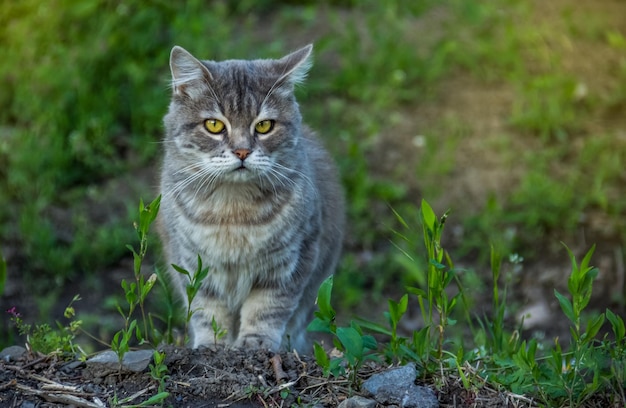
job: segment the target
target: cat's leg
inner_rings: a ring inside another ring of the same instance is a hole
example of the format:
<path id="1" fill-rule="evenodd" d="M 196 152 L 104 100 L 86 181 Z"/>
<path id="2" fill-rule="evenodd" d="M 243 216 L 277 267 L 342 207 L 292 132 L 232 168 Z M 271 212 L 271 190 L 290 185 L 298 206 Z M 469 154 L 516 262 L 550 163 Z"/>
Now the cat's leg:
<path id="1" fill-rule="evenodd" d="M 238 337 L 234 347 L 260 349 L 266 349 L 278 352 L 285 332 L 285 327 L 294 312 L 300 296 L 297 289 L 291 290 L 284 288 L 278 287 L 274 288 L 254 288 L 242 306 L 240 316 L 241 320 Z"/>
<path id="2" fill-rule="evenodd" d="M 309 296 L 305 293 L 287 325 L 285 331 L 283 342 L 290 351 L 294 349 L 302 353 L 311 352 L 312 349 L 309 334 L 306 329 L 312 319 L 315 302 L 315 298 L 313 298 L 310 304 L 302 301 L 308 300 Z"/>
<path id="3" fill-rule="evenodd" d="M 234 326 L 235 319 L 234 315 L 227 306 L 226 302 L 216 298 L 202 297 L 198 296 L 191 305 L 194 312 L 189 323 L 191 329 L 190 338 L 192 347 L 197 348 L 200 346 L 212 346 L 220 344 L 232 344 L 234 340 L 233 334 L 236 328 Z M 215 322 L 215 329 L 212 324 L 213 319 Z"/>

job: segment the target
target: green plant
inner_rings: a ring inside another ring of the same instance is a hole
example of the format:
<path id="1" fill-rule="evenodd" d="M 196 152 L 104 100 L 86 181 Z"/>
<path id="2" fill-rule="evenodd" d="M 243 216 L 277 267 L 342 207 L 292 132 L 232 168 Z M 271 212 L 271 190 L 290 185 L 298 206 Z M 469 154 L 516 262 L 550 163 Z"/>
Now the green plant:
<path id="1" fill-rule="evenodd" d="M 417 295 L 423 317 L 428 327 L 435 328 L 438 335 L 437 353 L 439 358 L 443 357 L 444 333 L 447 326 L 457 323 L 449 316 L 462 293 L 462 290 L 449 300 L 446 289 L 455 277 L 455 272 L 450 258 L 441 246 L 441 236 L 448 213 L 444 214 L 439 220 L 432 209 L 432 207 L 423 199 L 420 212 L 428 260 L 427 275 L 427 289 L 425 293 L 423 289 L 414 287 L 407 289 L 412 293 Z M 440 319 L 437 323 L 433 320 L 435 311 Z M 424 297 L 427 301 L 427 308 L 425 308 Z M 442 263 L 446 262 L 447 266 Z"/>
<path id="2" fill-rule="evenodd" d="M 217 345 L 218 341 L 222 338 L 227 334 L 227 330 L 219 325 L 220 324 L 216 321 L 214 316 L 212 316 L 211 323 L 211 327 L 214 334 L 214 345 Z"/>
<path id="3" fill-rule="evenodd" d="M 57 322 L 57 330 L 54 329 L 47 323 L 32 325 L 24 321 L 21 314 L 13 307 L 7 311 L 11 316 L 11 320 L 19 332 L 19 335 L 26 336 L 26 344 L 30 350 L 46 354 L 55 353 L 59 353 L 65 357 L 74 358 L 78 355 L 86 356 L 81 347 L 74 343 L 77 334 L 80 330 L 82 325 L 82 321 L 75 318 L 75 310 L 73 306 L 74 302 L 81 300 L 80 296 L 76 295 L 68 305 L 64 312 L 64 317 L 70 321 L 67 325 L 63 325 Z"/>
<path id="4" fill-rule="evenodd" d="M 507 326 L 506 312 L 509 306 L 507 298 L 508 278 L 501 289 L 503 258 L 495 247 L 491 246 L 492 314 L 479 318 L 479 328 L 473 328 L 472 318 L 467 312 L 463 315 L 472 333 L 474 342 L 467 353 L 461 344 L 452 342 L 449 329 L 455 323 L 450 314 L 459 302 L 466 303 L 466 292 L 451 267 L 452 262 L 441 246 L 440 241 L 446 217 L 437 218 L 429 204 L 423 200 L 420 211 L 424 247 L 428 255 L 420 288 L 408 287 L 407 291 L 417 296 L 425 327 L 414 331 L 410 337 L 398 334 L 399 323 L 409 308 L 409 294 L 403 295 L 399 301 L 389 300 L 384 325 L 361 319 L 353 320 L 347 328 L 336 324 L 336 312 L 331 303 L 332 278 L 327 279 L 320 288 L 317 301 L 318 310 L 308 329 L 330 333 L 336 348 L 343 352 L 343 356 L 330 358 L 320 344 L 314 344 L 314 354 L 325 375 L 339 377 L 349 375 L 350 384 L 358 384 L 353 372 L 359 368 L 362 361 L 380 358 L 390 362 L 404 363 L 415 360 L 422 367 L 424 375 L 440 375 L 445 372 L 455 372 L 465 388 L 469 391 L 487 382 L 497 387 L 503 386 L 514 393 L 532 396 L 548 406 L 578 406 L 597 396 L 615 392 L 614 401 L 626 401 L 624 392 L 626 375 L 626 328 L 621 317 L 609 311 L 585 319 L 584 312 L 591 298 L 592 286 L 597 270 L 589 265 L 594 246 L 587 253 L 579 264 L 571 251 L 567 249 L 572 266 L 568 282 L 568 291 L 571 299 L 555 290 L 555 295 L 565 315 L 571 323 L 571 346 L 567 351 L 562 348 L 559 340 L 555 339 L 551 346 L 542 344 L 535 338 L 522 340 L 521 325 L 511 331 Z M 597 339 L 604 321 L 610 321 L 613 338 Z M 523 260 L 518 254 L 509 255 L 508 261 L 514 274 Z M 369 332 L 384 337 L 381 349 L 375 341 L 368 346 Z M 452 282 L 457 285 L 457 293 L 449 298 Z M 404 226 L 409 227 L 403 218 L 396 214 Z M 482 366 L 480 370 L 471 369 L 471 365 Z M 408 235 L 397 234 L 409 242 Z M 417 258 L 411 257 L 412 262 L 419 262 Z M 442 261 L 451 266 L 443 267 Z M 404 250 L 405 256 L 411 256 Z"/>
<path id="5" fill-rule="evenodd" d="M 479 333 L 481 337 L 479 340 L 486 350 L 486 354 L 496 356 L 503 355 L 505 359 L 509 356 L 522 348 L 526 345 L 520 345 L 520 338 L 521 326 L 512 332 L 509 332 L 506 327 L 505 315 L 509 306 L 507 302 L 507 297 L 509 282 L 506 280 L 502 290 L 499 285 L 502 265 L 502 255 L 492 244 L 491 249 L 491 259 L 490 263 L 492 276 L 492 316 L 486 316 L 478 321 L 482 329 Z M 517 267 L 524 260 L 518 254 L 512 254 L 509 258 L 510 263 Z M 523 360 L 526 360 L 525 355 Z"/>
<path id="6" fill-rule="evenodd" d="M 165 363 L 165 353 L 154 350 L 153 355 L 153 363 L 149 364 L 150 373 L 151 377 L 158 383 L 158 395 L 161 395 L 165 398 L 170 394 L 165 391 L 166 387 L 166 382 L 169 378 L 167 365 Z"/>
<path id="7" fill-rule="evenodd" d="M 589 321 L 583 332 L 581 325 L 581 316 L 583 311 L 587 306 L 591 298 L 593 282 L 598 273 L 598 269 L 588 265 L 595 248 L 595 244 L 586 254 L 580 264 L 577 263 L 575 257 L 570 249 L 566 247 L 572 263 L 572 270 L 568 280 L 568 291 L 572 298 L 571 301 L 555 289 L 554 293 L 558 300 L 563 312 L 570 322 L 571 344 L 571 351 L 567 354 L 563 354 L 557 343 L 552 355 L 553 368 L 556 372 L 557 362 L 562 366 L 560 382 L 567 395 L 570 404 L 581 404 L 591 393 L 596 392 L 600 388 L 599 377 L 602 361 L 602 349 L 595 347 L 595 339 L 605 320 L 605 314 L 601 313 Z"/>
<path id="8" fill-rule="evenodd" d="M 571 341 L 569 350 L 564 350 L 558 338 L 554 340 L 552 346 L 541 354 L 542 348 L 536 339 L 520 342 L 516 337 L 513 343 L 503 342 L 499 345 L 494 343 L 493 348 L 484 354 L 493 364 L 492 369 L 499 371 L 498 382 L 516 393 L 535 395 L 545 404 L 551 406 L 581 406 L 597 395 L 613 394 L 616 401 L 626 402 L 624 395 L 624 366 L 626 359 L 624 352 L 624 324 L 621 318 L 609 310 L 586 319 L 587 323 L 583 330 L 583 312 L 589 303 L 593 282 L 598 270 L 588 265 L 595 248 L 589 250 L 579 264 L 570 250 L 566 247 L 572 263 L 572 267 L 568 282 L 568 291 L 571 299 L 555 290 L 555 295 L 564 314 L 570 322 Z M 605 335 L 601 341 L 597 338 L 605 319 L 610 322 L 613 334 L 612 341 Z"/>
<path id="9" fill-rule="evenodd" d="M 336 313 L 331 304 L 331 295 L 333 284 L 333 277 L 331 276 L 324 281 L 320 287 L 317 299 L 318 311 L 316 311 L 314 320 L 308 325 L 307 330 L 328 333 L 333 336 L 333 342 L 336 348 L 343 353 L 342 357 L 329 358 L 324 349 L 318 342 L 314 344 L 314 354 L 317 362 L 323 370 L 326 376 L 331 375 L 338 376 L 346 374 L 346 368 L 352 384 L 356 384 L 358 371 L 361 365 L 368 360 L 377 359 L 376 355 L 372 352 L 376 350 L 378 346 L 373 336 L 364 333 L 360 325 L 355 321 L 351 321 L 349 326 L 344 327 L 336 325 L 335 319 Z"/>
<path id="10" fill-rule="evenodd" d="M 165 400 L 170 394 L 166 392 L 160 392 L 141 402 L 137 404 L 130 404 L 136 397 L 136 395 L 121 399 L 118 399 L 117 395 L 115 395 L 111 398 L 109 402 L 111 407 L 118 408 L 135 408 L 152 407 L 158 404 L 162 406 L 165 402 Z"/>
<path id="11" fill-rule="evenodd" d="M 123 289 L 128 307 L 127 311 L 123 310 L 121 306 L 117 306 L 118 311 L 124 319 L 124 327 L 113 336 L 111 347 L 117 354 L 121 365 L 124 355 L 128 352 L 133 334 L 140 343 L 149 342 L 153 339 L 155 332 L 153 327 L 149 328 L 151 321 L 147 316 L 144 306 L 147 297 L 157 280 L 157 275 L 153 274 L 146 280 L 141 272 L 142 264 L 148 250 L 148 231 L 158 214 L 161 196 L 159 196 L 146 206 L 140 199 L 139 210 L 139 222 L 134 225 L 137 232 L 140 244 L 139 253 L 130 245 L 126 246 L 133 252 L 135 282 L 129 282 L 122 280 L 121 285 Z M 140 310 L 143 325 L 139 326 L 134 318 L 134 312 L 138 306 Z"/>
<path id="12" fill-rule="evenodd" d="M 186 311 L 185 318 L 184 339 L 188 338 L 189 323 L 195 311 L 192 307 L 192 303 L 200 288 L 202 282 L 209 272 L 209 267 L 203 268 L 201 257 L 198 254 L 196 271 L 192 273 L 177 265 L 172 265 L 175 271 L 186 276 L 189 282 L 186 286 Z M 212 325 L 214 332 L 216 344 L 217 342 L 218 336 L 221 337 L 227 333 L 218 326 L 218 321 L 217 323 L 213 317 L 212 321 Z"/>

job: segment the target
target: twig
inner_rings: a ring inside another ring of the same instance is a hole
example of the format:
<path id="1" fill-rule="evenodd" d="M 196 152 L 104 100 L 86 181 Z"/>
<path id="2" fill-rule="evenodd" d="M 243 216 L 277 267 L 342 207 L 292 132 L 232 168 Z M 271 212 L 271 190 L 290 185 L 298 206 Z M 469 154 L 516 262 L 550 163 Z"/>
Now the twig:
<path id="1" fill-rule="evenodd" d="M 22 370 L 26 368 L 30 367 L 46 360 L 50 357 L 46 355 L 38 358 L 28 363 L 21 366 L 21 368 Z"/>
<path id="2" fill-rule="evenodd" d="M 119 402 L 125 404 L 130 402 L 136 399 L 144 394 L 149 391 L 154 389 L 155 387 L 156 386 L 152 385 L 147 388 L 142 390 L 141 390 L 130 396 L 123 399 Z"/>
<path id="3" fill-rule="evenodd" d="M 58 393 L 48 393 L 35 389 L 29 387 L 21 384 L 15 384 L 15 387 L 19 390 L 42 398 L 50 402 L 61 403 L 67 405 L 71 405 L 82 408 L 102 408 L 102 406 L 91 402 L 83 398 L 73 395 Z"/>
<path id="4" fill-rule="evenodd" d="M 16 385 L 17 384 L 17 380 L 15 379 L 11 379 L 11 380 L 4 384 L 0 385 L 0 391 L 1 391 Z"/>
<path id="5" fill-rule="evenodd" d="M 274 354 L 270 359 L 277 383 L 281 383 L 288 379 L 289 377 L 284 371 L 282 366 L 282 362 L 281 358 L 279 354 Z"/>

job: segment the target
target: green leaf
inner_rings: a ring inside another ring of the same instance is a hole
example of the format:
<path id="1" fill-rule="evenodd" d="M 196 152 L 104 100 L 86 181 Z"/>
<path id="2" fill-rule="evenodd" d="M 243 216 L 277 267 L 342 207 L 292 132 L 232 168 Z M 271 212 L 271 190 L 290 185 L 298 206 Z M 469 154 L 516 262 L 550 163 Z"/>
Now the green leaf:
<path id="1" fill-rule="evenodd" d="M 363 319 L 357 318 L 357 321 L 359 325 L 363 328 L 373 332 L 376 333 L 385 335 L 390 336 L 392 335 L 392 331 L 385 327 L 381 325 L 374 322 L 368 321 Z"/>
<path id="2" fill-rule="evenodd" d="M 330 361 L 326 352 L 322 346 L 319 343 L 315 342 L 314 345 L 314 354 L 317 364 L 325 371 L 330 368 Z"/>
<path id="3" fill-rule="evenodd" d="M 141 405 L 146 406 L 156 404 L 161 402 L 167 398 L 170 394 L 169 393 L 164 391 L 156 394 L 151 397 L 147 400 L 142 403 Z"/>
<path id="4" fill-rule="evenodd" d="M 333 283 L 333 276 L 331 275 L 323 281 L 318 291 L 317 301 L 317 305 L 320 311 L 324 317 L 330 320 L 334 319 L 336 313 L 331 304 L 331 298 Z"/>
<path id="5" fill-rule="evenodd" d="M 376 340 L 373 336 L 369 335 L 363 335 L 362 337 L 363 347 L 366 349 L 372 350 L 376 350 L 378 348 L 378 344 Z"/>
<path id="6" fill-rule="evenodd" d="M 606 309 L 606 316 L 610 323 L 612 327 L 613 333 L 614 333 L 616 342 L 619 343 L 623 340 L 626 333 L 626 328 L 623 319 L 608 309 Z"/>
<path id="7" fill-rule="evenodd" d="M 146 282 L 142 285 L 141 286 L 141 299 L 145 299 L 153 287 L 157 280 L 157 275 L 153 273 Z"/>
<path id="8" fill-rule="evenodd" d="M 388 300 L 389 314 L 393 327 L 397 325 L 401 318 L 405 313 L 407 309 L 408 301 L 408 296 L 406 293 L 400 300 L 399 302 L 395 302 L 394 300 L 390 299 Z"/>
<path id="9" fill-rule="evenodd" d="M 438 271 L 441 271 L 446 269 L 446 266 L 443 264 L 439 262 L 434 259 L 430 259 L 429 263 L 435 267 Z"/>
<path id="10" fill-rule="evenodd" d="M 409 227 L 407 223 L 401 215 L 393 208 L 391 208 L 391 210 L 395 216 L 396 218 L 401 224 L 404 228 L 409 229 Z"/>
<path id="11" fill-rule="evenodd" d="M 410 287 L 408 287 L 406 288 L 409 293 L 410 293 L 420 297 L 427 297 L 427 292 L 424 290 L 420 288 Z"/>
<path id="12" fill-rule="evenodd" d="M 140 215 L 139 230 L 140 238 L 144 236 L 148 233 L 150 226 L 157 217 L 160 206 L 160 202 L 161 196 L 159 195 L 156 199 L 151 202 L 148 206 L 144 206 L 143 200 L 140 200 L 139 211 Z"/>
<path id="13" fill-rule="evenodd" d="M 337 377 L 341 376 L 345 374 L 345 369 L 343 365 L 343 360 L 340 358 L 332 358 L 330 362 L 329 371 L 333 376 Z"/>
<path id="14" fill-rule="evenodd" d="M 336 330 L 336 334 L 339 340 L 343 346 L 347 357 L 348 358 L 352 357 L 358 360 L 362 359 L 364 353 L 364 349 L 363 338 L 355 328 L 351 327 L 338 327 Z"/>
<path id="15" fill-rule="evenodd" d="M 428 359 L 430 347 L 429 348 L 430 342 L 429 334 L 430 332 L 430 327 L 426 326 L 418 331 L 414 331 L 413 334 L 412 344 L 416 354 L 420 356 L 422 360 Z"/>
<path id="16" fill-rule="evenodd" d="M 140 270 L 141 270 L 142 258 L 141 256 L 134 251 L 133 252 L 134 266 L 134 270 L 135 274 L 139 274 Z"/>
<path id="17" fill-rule="evenodd" d="M 572 304 L 569 299 L 566 298 L 562 295 L 561 295 L 555 288 L 554 293 L 558 300 L 561 307 L 561 308 L 566 316 L 571 322 L 576 323 L 577 320 Z"/>
<path id="18" fill-rule="evenodd" d="M 501 269 L 502 257 L 501 255 L 495 248 L 492 243 L 491 247 L 490 260 L 493 281 L 495 285 L 499 278 L 500 273 Z"/>
<path id="19" fill-rule="evenodd" d="M 121 331 L 119 331 L 115 333 L 111 341 L 111 342 L 110 346 L 113 351 L 117 352 L 118 349 L 119 351 L 119 344 L 120 346 L 119 338 L 121 334 Z"/>
<path id="20" fill-rule="evenodd" d="M 199 287 L 207 276 L 208 276 L 209 271 L 209 267 L 201 269 L 196 275 L 195 278 L 196 286 Z"/>
<path id="21" fill-rule="evenodd" d="M 186 276 L 190 279 L 191 279 L 190 276 L 191 276 L 189 272 L 185 269 L 177 265 L 173 264 L 172 263 L 172 268 L 177 272 Z"/>
<path id="22" fill-rule="evenodd" d="M 313 332 L 332 333 L 331 327 L 330 326 L 329 321 L 316 317 L 309 323 L 306 329 L 308 331 Z"/>
<path id="23" fill-rule="evenodd" d="M 432 208 L 427 201 L 422 199 L 421 204 L 421 214 L 424 225 L 431 233 L 433 237 L 436 229 L 436 223 L 437 221 L 436 216 Z"/>
<path id="24" fill-rule="evenodd" d="M 603 324 L 605 320 L 605 314 L 601 314 L 595 317 L 587 326 L 585 333 L 586 334 L 586 338 L 590 341 L 596 336 Z"/>

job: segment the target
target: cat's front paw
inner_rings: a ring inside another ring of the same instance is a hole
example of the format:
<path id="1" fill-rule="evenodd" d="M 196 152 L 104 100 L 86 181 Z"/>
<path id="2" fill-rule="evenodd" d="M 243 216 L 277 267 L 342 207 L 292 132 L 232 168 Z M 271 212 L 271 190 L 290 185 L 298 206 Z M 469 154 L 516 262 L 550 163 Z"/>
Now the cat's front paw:
<path id="1" fill-rule="evenodd" d="M 271 337 L 266 335 L 256 334 L 243 334 L 235 341 L 234 346 L 235 348 L 246 349 L 251 349 L 268 350 L 276 352 L 280 346 L 280 339 L 275 339 Z"/>

